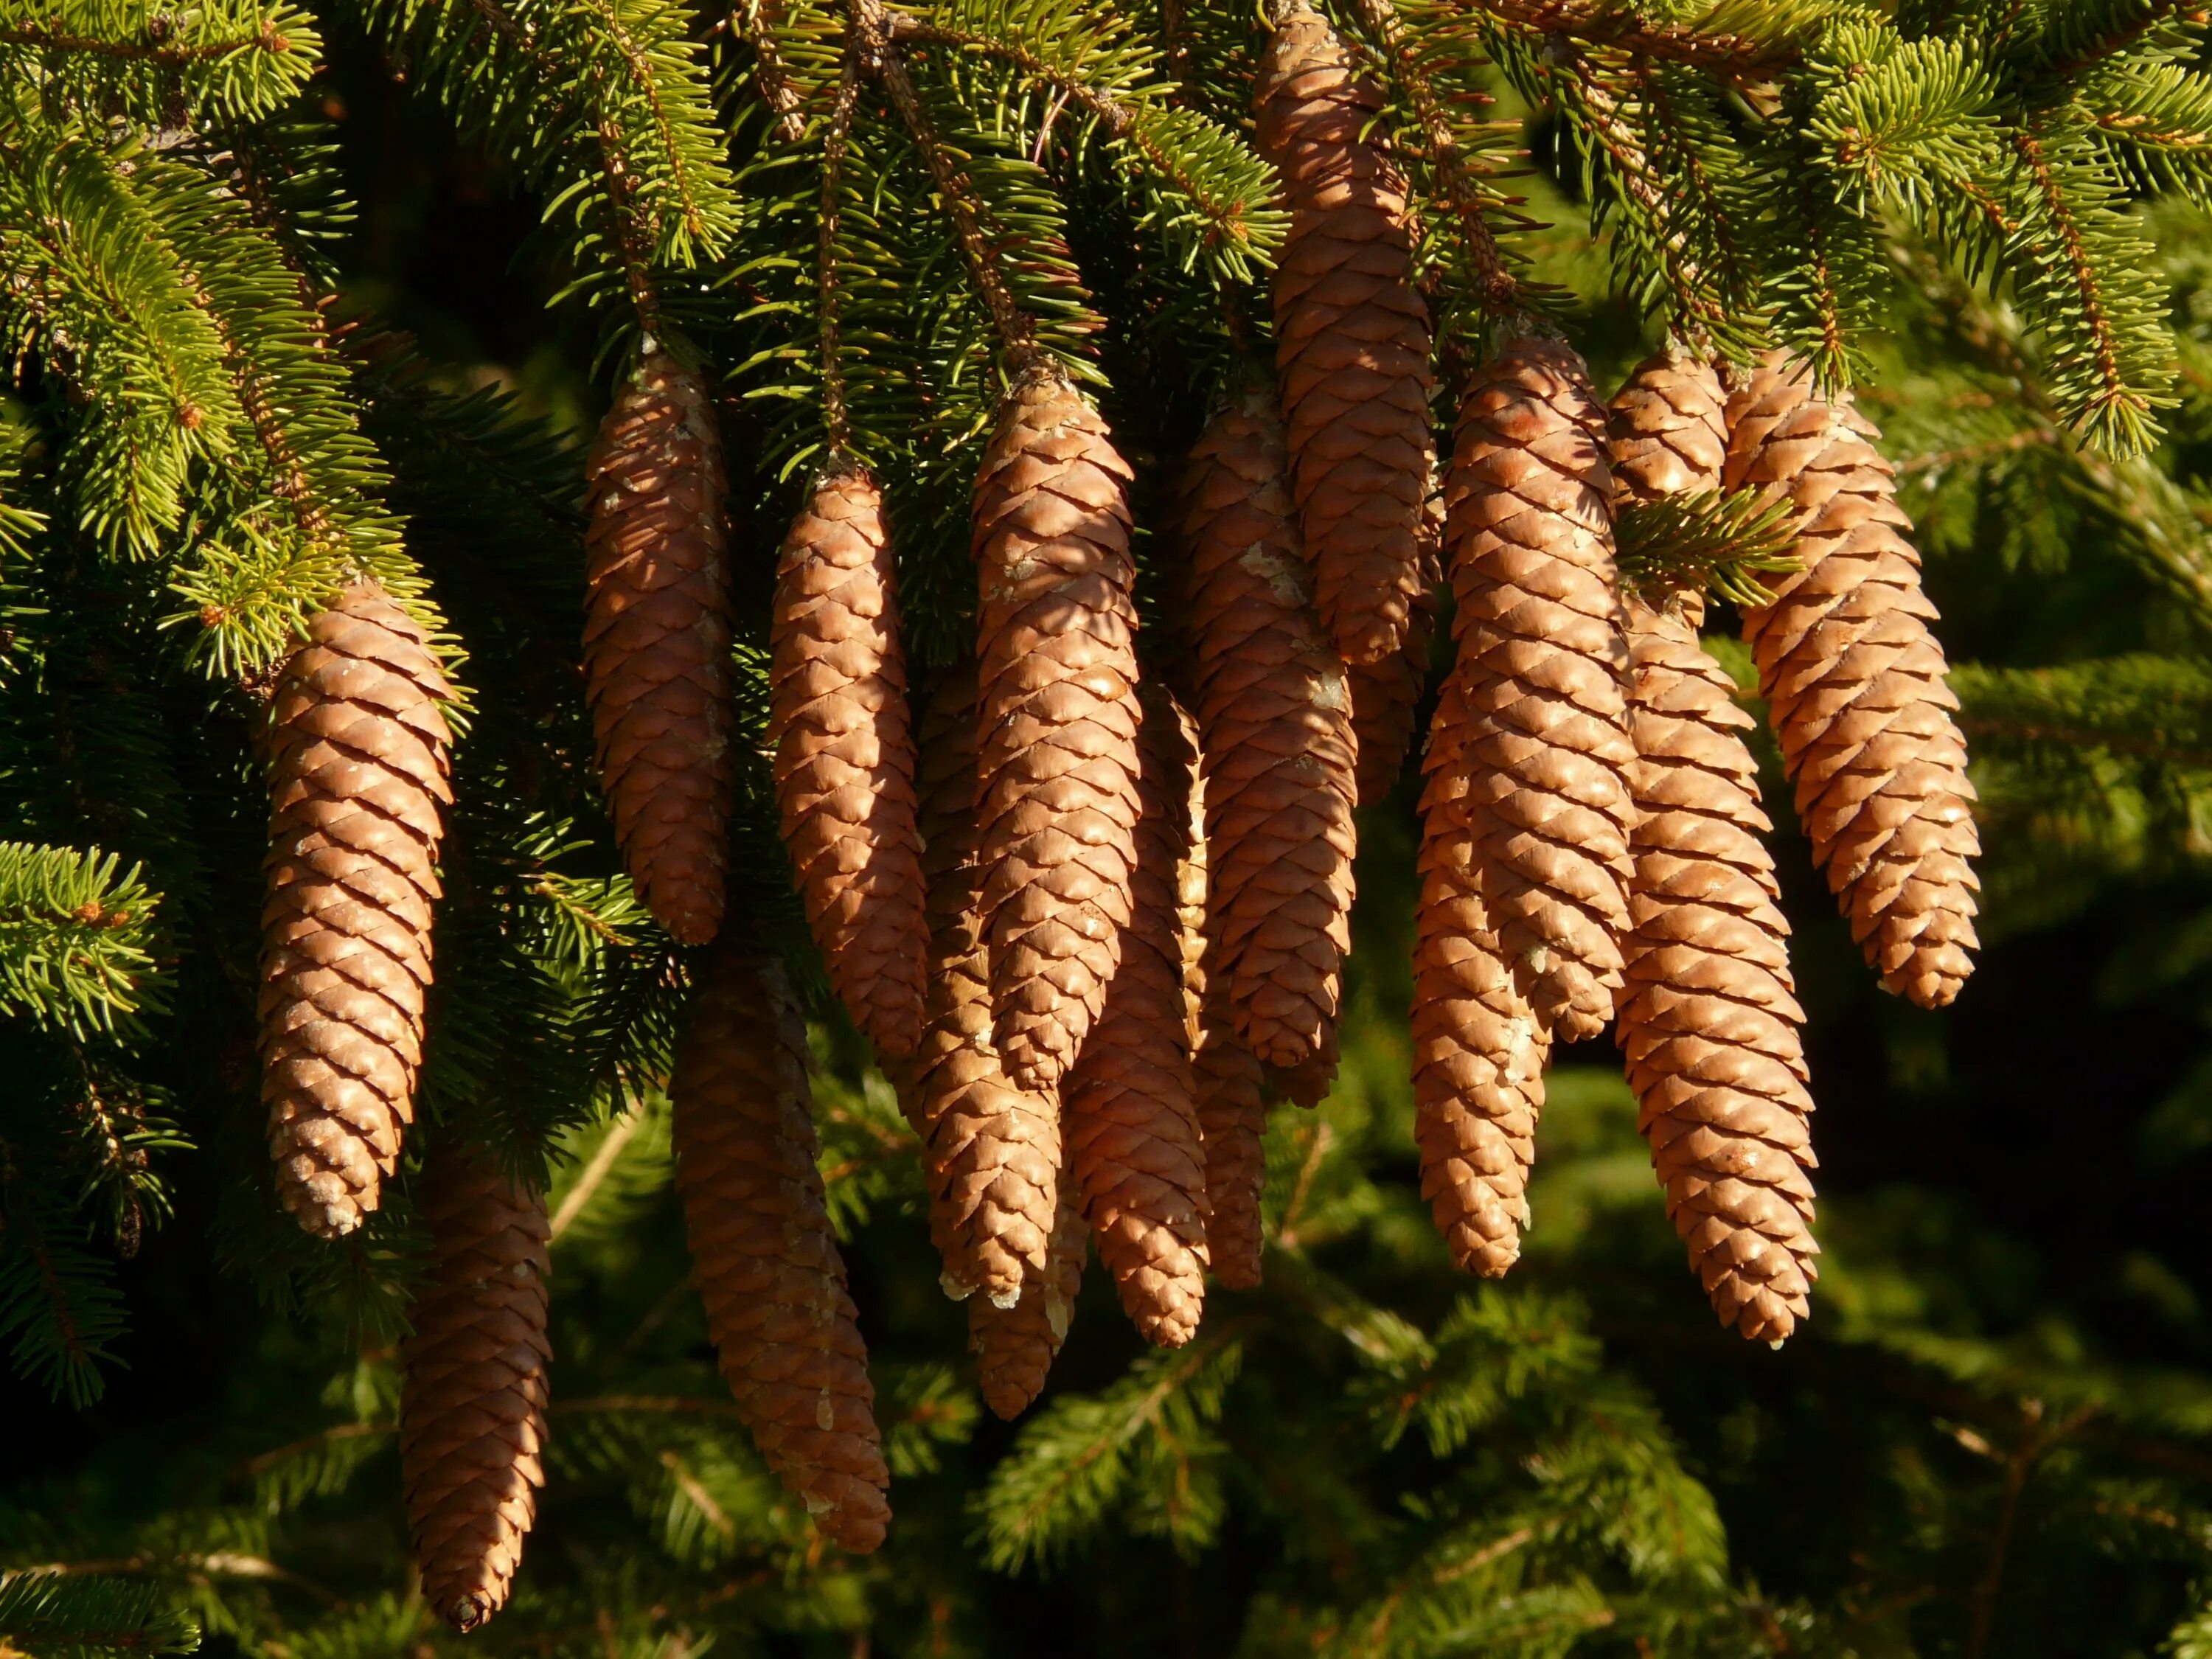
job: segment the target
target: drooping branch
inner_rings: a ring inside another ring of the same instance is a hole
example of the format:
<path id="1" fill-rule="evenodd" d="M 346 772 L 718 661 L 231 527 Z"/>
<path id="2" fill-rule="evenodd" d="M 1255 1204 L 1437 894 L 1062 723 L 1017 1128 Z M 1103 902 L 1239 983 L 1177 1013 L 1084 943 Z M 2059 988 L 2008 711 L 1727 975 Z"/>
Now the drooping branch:
<path id="1" fill-rule="evenodd" d="M 1482 9 L 1496 22 L 1543 37 L 1560 36 L 1590 46 L 1617 47 L 1647 58 L 1681 63 L 1735 84 L 1747 85 L 1768 80 L 1799 63 L 1803 46 L 1795 39 L 1768 40 L 1729 32 L 1707 33 L 1686 27 L 1651 22 L 1630 8 L 1603 3 L 1601 0 L 1482 0 Z"/>

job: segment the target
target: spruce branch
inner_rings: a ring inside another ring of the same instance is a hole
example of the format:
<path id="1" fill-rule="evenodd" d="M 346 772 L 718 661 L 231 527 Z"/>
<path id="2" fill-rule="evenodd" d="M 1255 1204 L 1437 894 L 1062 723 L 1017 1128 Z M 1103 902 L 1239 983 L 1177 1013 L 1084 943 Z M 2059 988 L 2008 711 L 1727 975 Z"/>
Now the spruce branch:
<path id="1" fill-rule="evenodd" d="M 838 252 L 844 190 L 844 167 L 858 96 L 861 64 L 857 30 L 846 45 L 835 104 L 823 142 L 817 246 L 817 299 L 824 418 L 829 456 L 833 465 L 847 456 L 850 447 L 851 434 L 841 335 L 842 286 Z"/>
<path id="2" fill-rule="evenodd" d="M 167 1605 L 159 1587 L 41 1568 L 12 1572 L 0 1577 L 0 1645 L 34 1659 L 107 1659 L 118 1655 L 186 1655 L 198 1650 L 200 1625 L 190 1613 Z"/>
<path id="3" fill-rule="evenodd" d="M 794 145 L 802 140 L 806 131 L 801 96 L 777 35 L 784 9 L 781 0 L 743 0 L 732 15 L 734 27 L 752 48 L 755 57 L 754 79 L 762 100 L 773 116 L 772 131 L 781 143 Z"/>
<path id="4" fill-rule="evenodd" d="M 121 872 L 117 855 L 8 842 L 0 844 L 0 1012 L 26 1018 L 40 1026 L 81 1038 L 133 1030 L 155 994 L 154 918 L 161 900 L 143 884 L 137 865 Z"/>
<path id="5" fill-rule="evenodd" d="M 1679 63 L 1731 83 L 1749 86 L 1771 80 L 1794 67 L 1831 8 L 1821 0 L 1784 0 L 1778 4 L 1758 0 L 1718 0 L 1696 20 L 1680 23 L 1650 21 L 1640 9 L 1595 0 L 1482 0 L 1483 16 L 1544 42 L 1556 39 L 1622 51 L 1644 59 Z"/>
<path id="6" fill-rule="evenodd" d="M 1801 568 L 1792 551 L 1795 538 L 1790 505 L 1784 500 L 1762 503 L 1755 492 L 1711 490 L 1667 495 L 1626 504 L 1616 514 L 1615 529 L 1620 581 L 1655 603 L 1664 604 L 1670 594 L 1702 589 L 1747 608 L 1771 605 L 1773 597 L 1754 579 L 1760 574 L 1784 574 Z"/>

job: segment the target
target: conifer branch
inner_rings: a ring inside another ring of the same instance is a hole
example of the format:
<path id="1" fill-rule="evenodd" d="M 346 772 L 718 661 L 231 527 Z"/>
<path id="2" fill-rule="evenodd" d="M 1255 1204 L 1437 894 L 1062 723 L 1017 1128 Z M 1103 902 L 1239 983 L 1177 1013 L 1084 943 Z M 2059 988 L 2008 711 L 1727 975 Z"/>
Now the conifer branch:
<path id="1" fill-rule="evenodd" d="M 2069 16 L 2067 8 L 2055 9 L 2040 53 L 2039 67 L 2045 74 L 2058 79 L 2068 79 L 2136 46 L 2172 23 L 2203 26 L 2212 15 L 2202 0 L 2118 0 L 2117 3 L 2083 6 L 2078 16 Z"/>
<path id="2" fill-rule="evenodd" d="M 2076 295 L 2095 367 L 2099 388 L 2083 422 L 2095 432 L 2108 425 L 2124 430 L 2148 419 L 2151 410 L 2148 400 L 2129 385 L 2122 371 L 2112 319 L 2106 302 L 2102 277 L 2088 252 L 2081 227 L 2037 136 L 2022 129 L 2011 134 L 2012 149 L 2027 173 L 2058 240 L 2058 252 Z"/>
<path id="3" fill-rule="evenodd" d="M 801 98 L 775 34 L 782 10 L 781 0 L 744 0 L 732 14 L 735 25 L 755 53 L 755 81 L 763 101 L 774 118 L 773 130 L 779 141 L 793 145 L 804 139 L 805 125 Z"/>
<path id="4" fill-rule="evenodd" d="M 1604 0 L 1481 0 L 1481 12 L 1492 20 L 1547 40 L 1557 36 L 1595 46 L 1616 48 L 1644 58 L 1680 63 L 1735 84 L 1748 85 L 1769 80 L 1797 64 L 1819 14 L 1812 6 L 1781 7 L 1780 26 L 1765 33 L 1753 33 L 1731 25 L 1756 18 L 1754 9 L 1727 0 L 1713 6 L 1700 21 L 1680 25 L 1648 21 L 1638 9 L 1604 3 Z"/>
<path id="5" fill-rule="evenodd" d="M 817 244 L 817 302 L 824 416 L 829 457 L 833 466 L 848 455 L 851 436 L 841 334 L 842 297 L 838 254 L 844 184 L 844 166 L 858 95 L 860 71 L 860 46 L 856 30 L 843 53 L 836 100 L 823 144 Z"/>
<path id="6" fill-rule="evenodd" d="M 182 46 L 105 39 L 73 33 L 57 26 L 32 23 L 0 25 L 0 46 L 19 46 L 82 53 L 113 59 L 148 64 L 165 69 L 181 69 L 253 51 L 279 57 L 293 51 L 291 40 L 267 22 L 255 34 Z"/>

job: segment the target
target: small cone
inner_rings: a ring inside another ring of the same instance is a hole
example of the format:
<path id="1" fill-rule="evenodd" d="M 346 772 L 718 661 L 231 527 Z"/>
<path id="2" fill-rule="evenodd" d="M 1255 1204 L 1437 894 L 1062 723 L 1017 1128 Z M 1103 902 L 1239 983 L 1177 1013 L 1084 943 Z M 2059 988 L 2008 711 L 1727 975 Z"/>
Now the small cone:
<path id="1" fill-rule="evenodd" d="M 307 641 L 283 665 L 271 704 L 268 768 L 271 801 L 258 1000 L 264 1098 L 280 1198 L 309 1232 L 331 1239 L 353 1231 L 379 1204 L 381 1181 L 395 1168 L 421 1063 L 425 996 L 432 980 L 431 931 L 442 806 L 451 804 L 447 726 L 440 707 L 452 695 L 421 629 L 373 582 L 351 586 L 309 623 Z"/>
<path id="2" fill-rule="evenodd" d="M 1625 773 L 1633 756 L 1625 729 L 1620 678 L 1626 660 L 1614 566 L 1604 417 L 1580 357 L 1561 342 L 1514 340 L 1471 381 L 1462 401 L 1447 495 L 1458 663 L 1465 678 L 1467 732 L 1455 738 L 1469 780 L 1465 810 L 1474 836 L 1477 887 L 1512 969 L 1542 1026 L 1566 1041 L 1594 1036 L 1610 1017 L 1620 976 L 1620 932 L 1626 927 L 1630 806 Z"/>
<path id="3" fill-rule="evenodd" d="M 706 387 L 699 376 L 662 349 L 649 349 L 615 399 L 587 464 L 589 503 L 584 659 L 601 775 L 624 860 L 641 901 L 678 942 L 701 945 L 714 937 L 722 915 L 732 769 L 727 659 L 731 643 L 721 449 Z"/>
<path id="4" fill-rule="evenodd" d="M 697 1284 L 722 1371 L 762 1455 L 833 1544 L 856 1553 L 870 1553 L 882 1542 L 890 1517 L 887 1482 L 865 1350 L 825 1206 L 811 1109 L 805 1034 L 778 964 L 723 947 L 696 992 L 691 1025 L 678 1052 L 670 1088 L 676 1171 Z"/>
<path id="5" fill-rule="evenodd" d="M 1028 372 L 1010 390 L 975 486 L 973 544 L 980 575 L 978 762 L 984 915 L 997 1044 L 1010 1080 L 1024 1089 L 1055 1089 L 1087 1037 L 1119 962 L 1121 930 L 1127 925 L 1138 794 L 1134 575 L 1125 488 L 1132 475 L 1092 405 L 1054 370 Z"/>
<path id="6" fill-rule="evenodd" d="M 905 1110 L 921 1138 L 932 1235 L 944 1261 L 947 1291 L 1011 1305 L 1028 1280 L 1044 1270 L 1056 1210 L 1061 1146 L 1057 1103 L 1052 1097 L 1018 1089 L 1007 1080 L 994 1042 L 980 908 L 981 882 L 975 814 L 974 669 L 967 665 L 945 675 L 928 701 L 923 723 L 920 788 L 929 947 L 926 1018 L 921 1041 L 912 1063 L 896 1068 Z"/>
<path id="7" fill-rule="evenodd" d="M 1414 958 L 1415 988 L 1411 1027 L 1414 1053 L 1415 1138 L 1420 1153 L 1423 1195 L 1457 1266 L 1486 1277 L 1498 1278 L 1516 1261 L 1528 1213 L 1526 1194 L 1550 1044 L 1514 979 L 1474 886 L 1473 849 L 1460 799 L 1468 786 L 1455 746 L 1463 727 L 1464 678 L 1456 672 L 1445 682 L 1426 763 Z"/>
<path id="8" fill-rule="evenodd" d="M 968 1302 L 970 1348 L 976 1357 L 979 1383 L 986 1404 L 1000 1419 L 1012 1420 L 1034 1402 L 1044 1386 L 1050 1366 L 1063 1345 L 1074 1313 L 1087 1254 L 1089 1231 L 1076 1204 L 1064 1196 L 1044 1270 L 1028 1280 L 1017 1304 L 1004 1308 L 981 1296 Z"/>
<path id="9" fill-rule="evenodd" d="M 483 1154 L 449 1145 L 438 1148 L 420 1194 L 418 1213 L 428 1231 L 433 1261 L 430 1277 L 410 1310 L 413 1331 L 404 1345 L 399 1439 L 414 1558 L 428 1605 L 458 1632 L 470 1632 L 504 1606 L 534 1518 L 542 1468 L 550 1351 L 546 1334 L 549 1224 L 543 1196 L 512 1184 Z"/>
<path id="10" fill-rule="evenodd" d="M 1319 614 L 1344 662 L 1373 664 L 1402 647 L 1418 580 L 1417 523 L 1430 466 L 1428 309 L 1413 286 L 1412 231 L 1405 179 L 1375 136 L 1383 99 L 1373 82 L 1360 75 L 1327 21 L 1306 0 L 1282 0 L 1256 84 L 1260 145 L 1278 170 L 1292 218 L 1273 286 L 1280 397 L 1305 546 L 1316 566 Z"/>
<path id="11" fill-rule="evenodd" d="M 1202 1313 L 1206 1261 L 1205 1161 L 1198 1122 L 1182 971 L 1182 945 L 1177 874 L 1189 854 L 1189 806 L 1198 756 L 1187 717 L 1164 688 L 1146 686 L 1140 735 L 1142 817 L 1138 823 L 1132 921 L 1124 933 L 1121 959 L 1097 1023 L 1066 1081 L 1062 1100 L 1067 1155 L 1102 1260 L 1114 1275 L 1125 1311 L 1148 1343 L 1178 1347 L 1194 1335 Z"/>
<path id="12" fill-rule="evenodd" d="M 1951 1003 L 1973 967 L 1977 839 L 1963 738 L 1951 715 L 1957 708 L 1905 515 L 1896 501 L 1893 471 L 1873 445 L 1880 432 L 1843 397 L 1832 402 L 1817 393 L 1808 368 L 1771 359 L 1729 398 L 1727 483 L 1793 503 L 1802 570 L 1767 580 L 1776 602 L 1746 614 L 1743 625 L 1814 854 L 1866 956 L 1888 989 L 1929 1008 Z"/>
<path id="13" fill-rule="evenodd" d="M 1306 569 L 1284 486 L 1282 436 L 1263 396 L 1249 394 L 1215 415 L 1193 451 L 1186 477 L 1182 528 L 1191 568 L 1188 628 L 1197 665 L 1196 710 L 1204 757 L 1210 883 L 1208 977 L 1220 994 L 1243 1043 L 1258 1060 L 1288 1069 L 1333 1051 L 1353 890 L 1355 755 L 1346 683 L 1311 613 Z"/>
<path id="14" fill-rule="evenodd" d="M 771 731 L 782 833 L 792 856 L 810 923 L 837 994 L 883 1056 L 912 1054 L 923 1017 L 925 929 L 914 783 L 915 757 L 894 592 L 894 571 L 881 493 L 866 470 L 852 465 L 824 474 L 793 524 L 780 557 L 773 620 Z"/>
<path id="15" fill-rule="evenodd" d="M 1375 662 L 1347 670 L 1358 760 L 1358 801 L 1370 806 L 1385 799 L 1399 781 L 1412 746 L 1420 700 L 1426 687 L 1438 590 L 1441 582 L 1442 495 L 1428 497 L 1421 520 L 1419 579 L 1401 648 Z"/>

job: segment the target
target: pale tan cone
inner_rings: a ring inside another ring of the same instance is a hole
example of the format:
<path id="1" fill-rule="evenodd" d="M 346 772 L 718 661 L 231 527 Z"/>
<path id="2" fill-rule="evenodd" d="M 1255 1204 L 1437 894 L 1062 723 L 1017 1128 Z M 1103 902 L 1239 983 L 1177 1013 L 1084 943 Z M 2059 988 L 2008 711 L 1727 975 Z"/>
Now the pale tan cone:
<path id="1" fill-rule="evenodd" d="M 987 1406 L 1000 1418 L 1011 1420 L 1027 1408 L 1042 1390 L 1051 1365 L 1063 1345 L 1076 1308 L 1091 1232 L 1071 1194 L 1064 1193 L 1046 1264 L 1027 1279 L 1018 1303 L 1004 1307 L 980 1296 L 968 1301 L 970 1350 L 975 1354 L 979 1384 Z"/>
<path id="2" fill-rule="evenodd" d="M 914 778 L 915 762 L 896 600 L 894 566 L 882 493 L 865 468 L 848 463 L 823 473 L 793 521 L 781 553 L 773 611 L 770 732 L 781 830 L 834 989 L 882 1056 L 911 1054 L 923 1018 L 925 931 Z"/>
<path id="3" fill-rule="evenodd" d="M 980 903 L 982 881 L 975 817 L 974 665 L 963 665 L 939 678 L 923 710 L 918 784 L 929 947 L 924 1029 L 915 1057 L 891 1068 L 907 1114 L 922 1139 L 932 1235 L 944 1261 L 944 1283 L 951 1294 L 1012 1304 L 1029 1279 L 1044 1271 L 1056 1210 L 1062 1152 L 1057 1100 L 1052 1095 L 1018 1089 L 1006 1079 L 994 1040 Z"/>
<path id="4" fill-rule="evenodd" d="M 1735 705 L 1728 678 L 1697 641 L 1703 600 L 1692 592 L 1662 608 L 1630 602 L 1628 717 L 1638 757 L 1629 775 L 1639 818 L 1632 840 L 1635 868 L 1616 1032 L 1673 1220 L 1721 1319 L 1752 1339 L 1778 1342 L 1802 1319 L 1815 1272 L 1807 1074 L 1772 863 L 1761 836 L 1771 827 L 1759 806 L 1755 764 L 1741 735 L 1755 723 Z M 1721 386 L 1707 364 L 1662 355 L 1642 366 L 1612 406 L 1614 474 L 1625 501 L 1717 487 L 1724 446 Z"/>
<path id="5" fill-rule="evenodd" d="M 1833 402 L 1819 395 L 1808 367 L 1776 359 L 1763 364 L 1729 400 L 1726 482 L 1794 505 L 1802 571 L 1765 579 L 1776 602 L 1745 615 L 1744 628 L 1815 860 L 1884 987 L 1928 1007 L 1948 1005 L 1972 970 L 1978 848 L 1964 739 L 1952 715 L 1957 708 L 1905 514 L 1897 502 L 1893 471 L 1874 446 L 1880 432 L 1843 395 Z"/>
<path id="6" fill-rule="evenodd" d="M 1139 734 L 1143 815 L 1137 826 L 1132 921 L 1124 933 L 1121 959 L 1098 1020 L 1065 1085 L 1062 1099 L 1066 1155 L 1103 1261 L 1113 1275 L 1125 1310 L 1147 1342 L 1179 1347 L 1194 1334 L 1202 1313 L 1206 1261 L 1205 1163 L 1194 1103 L 1188 1013 L 1184 1001 L 1179 872 L 1189 858 L 1190 805 L 1197 768 L 1197 746 L 1187 717 L 1164 687 L 1148 685 L 1143 690 L 1144 724 Z"/>
<path id="7" fill-rule="evenodd" d="M 1621 978 L 1619 935 L 1626 925 L 1630 805 L 1625 773 L 1632 757 L 1620 690 L 1626 654 L 1616 580 L 1604 418 L 1580 356 L 1562 342 L 1526 338 L 1510 342 L 1466 387 L 1447 489 L 1447 537 L 1457 610 L 1453 624 L 1468 706 L 1461 762 L 1468 769 L 1467 819 L 1474 834 L 1477 884 L 1491 921 L 1540 1023 L 1563 1040 L 1587 1038 L 1603 1030 Z"/>
<path id="8" fill-rule="evenodd" d="M 429 1234 L 433 1269 L 409 1313 L 412 1332 L 404 1346 L 399 1442 L 414 1559 L 428 1605 L 458 1632 L 474 1630 L 505 1605 L 533 1521 L 543 1468 L 550 1349 L 546 1334 L 549 1225 L 543 1194 L 515 1186 L 483 1152 L 449 1143 L 434 1150 L 416 1209 Z"/>
<path id="9" fill-rule="evenodd" d="M 1550 1044 L 1511 973 L 1474 888 L 1462 799 L 1467 781 L 1458 747 L 1465 729 L 1463 676 L 1455 671 L 1444 683 L 1425 763 L 1412 1020 L 1415 1127 L 1425 1198 L 1458 1267 L 1486 1277 L 1499 1277 L 1516 1261 L 1528 1213 L 1526 1194 Z"/>
<path id="10" fill-rule="evenodd" d="M 395 1170 L 421 1065 L 426 994 L 432 980 L 431 931 L 442 809 L 450 804 L 448 730 L 441 706 L 453 696 L 420 627 L 373 581 L 350 586 L 309 623 L 307 640 L 282 668 L 270 707 L 267 773 L 271 795 L 258 1005 L 262 1083 L 279 1196 L 307 1230 L 326 1238 L 350 1233 L 379 1206 L 382 1180 Z"/>
<path id="11" fill-rule="evenodd" d="M 996 1042 L 1009 1079 L 1027 1089 L 1055 1089 L 1087 1036 L 1119 962 L 1121 930 L 1127 925 L 1138 796 L 1134 572 L 1125 485 L 1132 476 L 1095 409 L 1055 368 L 1028 370 L 1009 391 L 976 481 L 972 542 L 979 573 L 978 793 L 984 918 Z"/>

